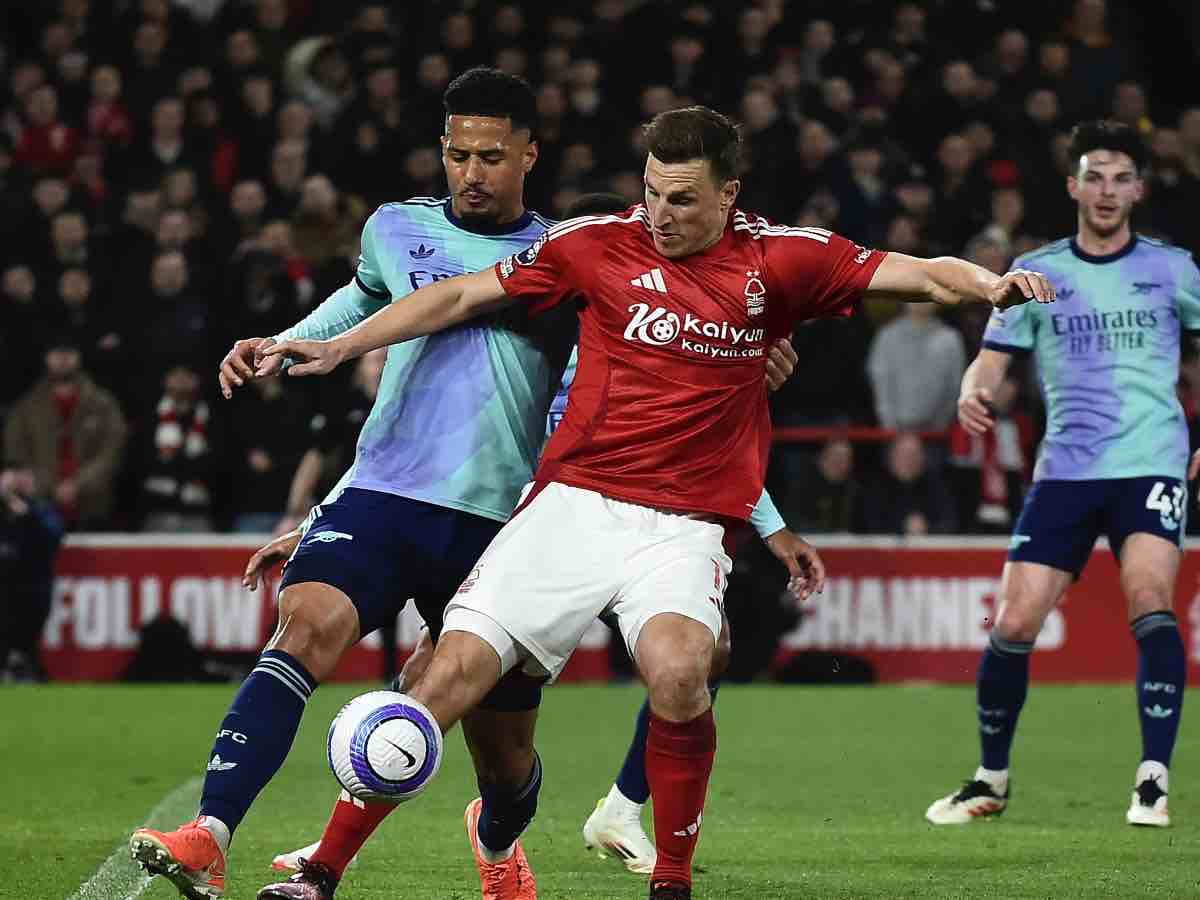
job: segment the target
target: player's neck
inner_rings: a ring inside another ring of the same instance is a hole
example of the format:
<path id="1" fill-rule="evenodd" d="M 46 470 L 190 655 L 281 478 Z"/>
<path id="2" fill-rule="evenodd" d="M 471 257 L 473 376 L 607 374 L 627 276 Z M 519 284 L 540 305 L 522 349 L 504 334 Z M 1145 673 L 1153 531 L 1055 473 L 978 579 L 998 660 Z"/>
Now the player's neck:
<path id="1" fill-rule="evenodd" d="M 1118 230 L 1109 235 L 1099 235 L 1092 231 L 1081 221 L 1079 225 L 1075 239 L 1077 246 L 1084 252 L 1091 256 L 1107 256 L 1117 252 L 1127 246 L 1132 238 L 1132 231 L 1128 219 Z"/>

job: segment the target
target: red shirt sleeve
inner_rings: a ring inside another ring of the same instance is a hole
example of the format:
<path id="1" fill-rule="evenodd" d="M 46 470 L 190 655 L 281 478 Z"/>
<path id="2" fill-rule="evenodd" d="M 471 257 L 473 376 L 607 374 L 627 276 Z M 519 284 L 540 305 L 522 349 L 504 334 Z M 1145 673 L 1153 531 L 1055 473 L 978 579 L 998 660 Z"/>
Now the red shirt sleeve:
<path id="1" fill-rule="evenodd" d="M 820 317 L 847 316 L 853 313 L 856 303 L 887 253 L 865 248 L 841 236 L 820 228 L 772 228 L 775 233 L 763 236 L 767 284 L 770 294 L 783 297 L 793 321 Z"/>
<path id="2" fill-rule="evenodd" d="M 536 314 L 549 309 L 579 292 L 571 277 L 570 250 L 566 245 L 572 241 L 570 233 L 557 236 L 547 230 L 527 248 L 495 263 L 495 271 L 504 290 L 511 298 L 528 302 L 530 313 Z"/>

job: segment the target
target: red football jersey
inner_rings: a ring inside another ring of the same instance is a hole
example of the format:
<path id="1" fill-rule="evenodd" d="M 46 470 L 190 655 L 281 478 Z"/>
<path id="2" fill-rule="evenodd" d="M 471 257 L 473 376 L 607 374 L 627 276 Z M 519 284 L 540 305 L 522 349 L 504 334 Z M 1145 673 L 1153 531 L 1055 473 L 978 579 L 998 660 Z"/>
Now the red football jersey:
<path id="1" fill-rule="evenodd" d="M 496 272 L 509 297 L 527 299 L 538 311 L 577 295 L 581 297 L 578 365 L 564 417 L 546 447 L 536 477 L 594 490 L 620 500 L 661 508 L 747 519 L 762 491 L 771 437 L 765 378 L 766 353 L 775 339 L 790 334 L 796 322 L 823 316 L 849 315 L 885 254 L 863 248 L 824 229 L 775 226 L 752 214 L 734 211 L 719 242 L 702 252 L 670 260 L 654 249 L 647 210 L 639 204 L 624 214 L 575 218 L 555 225 L 526 250 L 497 262 Z"/>

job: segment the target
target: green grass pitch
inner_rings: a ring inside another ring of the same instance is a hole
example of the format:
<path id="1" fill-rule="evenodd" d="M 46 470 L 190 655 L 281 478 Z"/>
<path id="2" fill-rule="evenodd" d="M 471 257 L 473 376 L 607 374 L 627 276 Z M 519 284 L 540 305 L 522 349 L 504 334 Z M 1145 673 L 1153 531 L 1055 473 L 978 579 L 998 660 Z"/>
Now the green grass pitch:
<path id="1" fill-rule="evenodd" d="M 1014 803 L 1001 820 L 937 830 L 922 820 L 926 805 L 973 771 L 977 755 L 970 688 L 884 686 L 860 688 L 725 687 L 717 705 L 720 744 L 698 856 L 697 900 L 800 898 L 1200 898 L 1200 730 L 1185 720 L 1173 770 L 1171 830 L 1135 829 L 1123 824 L 1139 748 L 1132 688 L 1034 686 L 1024 713 L 1014 759 Z M 60 900 L 73 896 L 161 800 L 203 769 L 214 733 L 233 692 L 233 686 L 112 686 L 5 688 L 0 691 L 0 897 Z M 563 687 L 547 690 L 539 736 L 547 774 L 538 815 L 524 838 L 543 900 L 591 900 L 645 897 L 645 882 L 583 852 L 579 827 L 616 775 L 642 694 L 637 687 Z M 480 894 L 462 826 L 462 809 L 476 793 L 458 732 L 452 734 L 440 778 L 425 795 L 400 809 L 381 827 L 339 889 L 339 900 L 468 900 Z M 248 900 L 272 877 L 267 866 L 273 854 L 317 839 L 337 790 L 324 762 L 324 733 L 337 707 L 367 686 L 333 684 L 314 695 L 290 758 L 239 829 L 230 860 L 229 898 Z M 140 898 L 175 898 L 170 884 L 154 882 Z"/>

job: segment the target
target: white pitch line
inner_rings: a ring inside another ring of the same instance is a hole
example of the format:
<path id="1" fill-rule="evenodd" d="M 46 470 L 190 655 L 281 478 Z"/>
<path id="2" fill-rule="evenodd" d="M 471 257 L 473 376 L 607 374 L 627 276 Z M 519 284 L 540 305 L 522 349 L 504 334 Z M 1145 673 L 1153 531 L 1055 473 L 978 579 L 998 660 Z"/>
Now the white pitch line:
<path id="1" fill-rule="evenodd" d="M 68 900 L 134 900 L 145 891 L 151 882 L 151 877 L 130 859 L 127 843 L 123 842 L 105 861 L 101 866 Z M 202 777 L 194 777 L 173 790 L 156 805 L 146 817 L 144 824 L 152 827 L 175 826 L 191 817 L 197 808 Z"/>

